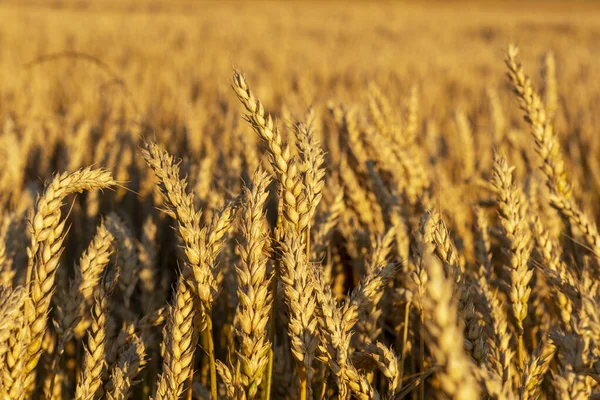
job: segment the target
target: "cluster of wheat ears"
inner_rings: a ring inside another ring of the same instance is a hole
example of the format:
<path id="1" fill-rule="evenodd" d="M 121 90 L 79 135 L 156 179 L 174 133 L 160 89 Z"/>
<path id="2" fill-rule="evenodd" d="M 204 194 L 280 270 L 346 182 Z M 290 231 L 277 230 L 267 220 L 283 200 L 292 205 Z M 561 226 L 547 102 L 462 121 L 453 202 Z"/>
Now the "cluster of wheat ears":
<path id="1" fill-rule="evenodd" d="M 367 399 L 432 398 L 479 399 L 591 398 L 600 380 L 600 293 L 596 278 L 600 273 L 600 236 L 592 215 L 576 194 L 590 159 L 572 176 L 555 125 L 558 103 L 554 55 L 545 57 L 544 93 L 538 92 L 519 63 L 517 47 L 509 46 L 505 61 L 510 82 L 528 130 L 510 130 L 495 90 L 489 90 L 494 155 L 488 164 L 476 154 L 469 120 L 461 111 L 455 115 L 457 143 L 439 143 L 439 154 L 426 154 L 418 136 L 435 137 L 435 126 L 421 124 L 418 87 L 408 93 L 407 111 L 402 116 L 381 87 L 369 86 L 367 108 L 332 105 L 308 109 L 302 118 L 273 118 L 242 73 L 235 71 L 230 83 L 247 123 L 233 139 L 216 139 L 221 124 L 238 124 L 239 114 L 222 105 L 225 122 L 215 120 L 213 136 L 163 144 L 144 122 L 119 120 L 99 128 L 75 118 L 70 133 L 61 137 L 53 159 L 45 158 L 46 166 L 62 166 L 38 193 L 25 183 L 30 152 L 43 152 L 33 133 L 8 118 L 0 138 L 3 151 L 0 232 L 0 398 L 6 399 L 46 398 L 261 399 Z M 450 210 L 440 208 L 433 194 L 443 186 L 454 203 Z M 450 153 L 456 170 L 441 173 L 436 158 Z M 94 142 L 96 157 L 85 167 L 82 150 Z"/>

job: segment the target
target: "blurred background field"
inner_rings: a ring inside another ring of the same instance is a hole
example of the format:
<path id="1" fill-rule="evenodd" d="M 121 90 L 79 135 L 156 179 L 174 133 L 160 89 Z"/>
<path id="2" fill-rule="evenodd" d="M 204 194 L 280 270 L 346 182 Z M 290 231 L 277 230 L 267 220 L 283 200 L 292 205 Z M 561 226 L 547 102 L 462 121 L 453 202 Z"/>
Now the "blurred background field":
<path id="1" fill-rule="evenodd" d="M 369 84 L 377 84 L 396 106 L 399 114 L 406 112 L 408 92 L 413 85 L 418 86 L 423 129 L 429 124 L 444 132 L 454 132 L 456 110 L 465 113 L 473 127 L 476 145 L 481 142 L 481 159 L 491 159 L 492 148 L 486 145 L 490 130 L 489 89 L 497 91 L 506 116 L 519 127 L 519 115 L 508 89 L 503 58 L 508 42 L 523 46 L 522 56 L 539 88 L 543 89 L 543 57 L 551 50 L 555 56 L 560 108 L 556 121 L 559 133 L 584 132 L 598 123 L 598 113 L 587 112 L 600 104 L 600 63 L 600 9 L 595 1 L 469 2 L 310 2 L 96 1 L 4 2 L 0 5 L 0 80 L 0 115 L 27 115 L 27 122 L 48 123 L 65 114 L 84 116 L 90 121 L 117 115 L 130 119 L 139 118 L 159 136 L 166 130 L 170 136 L 181 139 L 188 133 L 222 129 L 211 125 L 224 123 L 219 115 L 230 106 L 237 107 L 231 95 L 229 78 L 232 67 L 243 69 L 261 100 L 277 118 L 299 118 L 309 106 L 324 108 L 328 104 L 365 105 Z M 60 55 L 50 61 L 38 58 L 49 54 Z"/>
<path id="2" fill-rule="evenodd" d="M 204 100 L 217 100 L 221 96 L 229 97 L 227 81 L 232 65 L 243 68 L 266 103 L 284 104 L 271 100 L 293 90 L 293 96 L 285 95 L 288 103 L 299 102 L 303 105 L 349 97 L 359 102 L 362 92 L 354 89 L 370 81 L 386 85 L 392 96 L 415 83 L 421 85 L 425 116 L 436 117 L 451 111 L 434 100 L 449 96 L 455 97 L 457 107 L 480 96 L 486 86 L 497 86 L 504 82 L 502 58 L 507 42 L 519 43 L 526 49 L 524 61 L 535 68 L 544 52 L 552 50 L 560 61 L 558 71 L 561 88 L 568 85 L 569 91 L 589 90 L 600 67 L 596 61 L 600 51 L 600 10 L 595 2 L 391 2 L 387 3 L 355 2 L 176 2 L 114 1 L 82 2 L 69 0 L 57 2 L 4 2 L 0 7 L 0 18 L 2 97 L 35 87 L 36 102 L 47 103 L 57 91 L 65 98 L 97 103 L 98 97 L 115 96 L 114 90 L 99 90 L 109 77 L 87 63 L 70 61 L 56 62 L 25 69 L 25 64 L 44 54 L 73 49 L 96 57 L 111 67 L 126 83 L 140 109 L 145 112 L 165 101 L 171 105 L 177 118 L 185 118 L 190 108 L 201 107 Z M 198 91 L 212 93 L 211 99 L 198 96 Z M 7 112 L 8 104 L 2 101 L 2 113 Z M 50 106 L 40 104 L 40 113 Z M 62 79 L 67 69 L 70 80 Z M 275 90 L 262 90 L 265 85 Z M 581 105 L 570 103 L 575 109 Z"/>

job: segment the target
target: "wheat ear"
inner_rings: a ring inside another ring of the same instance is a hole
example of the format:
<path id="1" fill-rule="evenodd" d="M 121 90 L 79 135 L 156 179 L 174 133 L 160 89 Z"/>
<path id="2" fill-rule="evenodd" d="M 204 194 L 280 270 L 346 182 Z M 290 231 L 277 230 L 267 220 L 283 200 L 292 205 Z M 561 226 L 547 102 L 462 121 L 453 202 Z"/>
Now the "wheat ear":
<path id="1" fill-rule="evenodd" d="M 520 106 L 525 115 L 525 119 L 530 125 L 532 134 L 535 140 L 536 148 L 544 163 L 542 169 L 546 176 L 549 188 L 565 198 L 569 198 L 571 193 L 571 185 L 569 184 L 565 168 L 565 163 L 562 157 L 559 141 L 554 131 L 551 120 L 548 116 L 543 102 L 533 87 L 529 78 L 525 73 L 522 66 L 517 59 L 519 49 L 511 44 L 508 49 L 505 62 L 508 68 L 508 75 L 519 101 Z"/>
<path id="2" fill-rule="evenodd" d="M 108 400 L 127 400 L 132 387 L 136 382 L 134 380 L 146 363 L 145 356 L 145 347 L 142 340 L 134 334 L 120 356 L 119 360 L 112 369 L 110 380 L 112 390 L 106 393 Z"/>
<path id="3" fill-rule="evenodd" d="M 523 369 L 524 357 L 524 346 L 523 342 L 524 330 L 523 322 L 527 316 L 528 310 L 528 302 L 531 291 L 530 281 L 534 272 L 527 266 L 531 250 L 530 230 L 527 223 L 525 206 L 522 192 L 514 185 L 512 174 L 514 167 L 510 167 L 504 158 L 496 155 L 493 172 L 493 184 L 498 194 L 498 211 L 502 227 L 503 239 L 502 248 L 509 261 L 508 265 L 511 279 L 510 298 L 514 315 L 517 321 L 518 353 L 519 366 Z"/>
<path id="4" fill-rule="evenodd" d="M 130 308 L 131 298 L 138 282 L 139 271 L 139 267 L 137 251 L 137 244 L 130 229 L 124 220 L 116 212 L 112 212 L 106 216 L 105 223 L 106 227 L 116 240 L 112 241 L 116 251 L 116 262 L 120 272 L 120 278 L 118 283 L 119 289 L 122 294 L 126 310 Z"/>
<path id="5" fill-rule="evenodd" d="M 238 247 L 241 257 L 241 264 L 236 269 L 239 282 L 238 293 L 239 303 L 237 314 L 236 335 L 239 339 L 240 345 L 238 352 L 242 384 L 246 389 L 249 400 L 254 398 L 263 376 L 268 360 L 268 355 L 271 345 L 267 333 L 267 326 L 269 319 L 272 302 L 272 297 L 269 291 L 270 285 L 270 280 L 267 269 L 269 238 L 268 234 L 265 230 L 265 222 L 264 206 L 269 194 L 267 190 L 270 180 L 264 172 L 257 171 L 253 177 L 254 187 L 245 189 L 245 201 L 242 213 L 242 233 L 244 240 Z"/>
<path id="6" fill-rule="evenodd" d="M 310 210 L 306 195 L 306 191 L 296 164 L 295 158 L 291 154 L 289 146 L 284 144 L 281 134 L 275 125 L 270 115 L 266 113 L 262 104 L 254 95 L 250 89 L 243 75 L 234 70 L 232 86 L 238 98 L 247 110 L 246 118 L 267 147 L 271 160 L 272 165 L 282 190 L 281 200 L 284 204 L 283 210 L 286 220 L 298 233 L 303 234 L 308 226 L 310 219 Z"/>
<path id="7" fill-rule="evenodd" d="M 520 398 L 524 400 L 534 399 L 538 398 L 538 394 L 544 376 L 550 368 L 550 364 L 556 353 L 557 349 L 551 339 L 546 338 L 540 342 L 533 354 L 531 359 L 526 365 L 524 369 L 519 392 Z"/>
<path id="8" fill-rule="evenodd" d="M 163 362 L 163 371 L 159 378 L 155 399 L 175 400 L 179 398 L 183 392 L 185 383 L 193 367 L 192 363 L 198 336 L 194 331 L 197 305 L 193 298 L 189 285 L 184 278 L 180 275 L 172 303 L 169 308 L 168 321 L 164 331 L 164 335 L 162 347 L 165 352 Z"/>
<path id="9" fill-rule="evenodd" d="M 63 249 L 62 244 L 66 235 L 65 228 L 65 221 L 61 221 L 61 207 L 66 196 L 91 190 L 108 188 L 116 183 L 112 178 L 110 173 L 102 169 L 85 168 L 70 174 L 65 173 L 56 175 L 46 187 L 43 193 L 38 199 L 30 219 L 31 244 L 27 251 L 28 255 L 27 289 L 30 295 L 25 305 L 25 315 L 29 325 L 29 337 L 27 353 L 27 360 L 24 372 L 29 379 L 34 378 L 31 374 L 37 365 L 39 359 L 43 336 L 46 329 L 47 317 L 53 292 L 54 280 Z"/>
<path id="10" fill-rule="evenodd" d="M 357 305 L 363 301 L 364 289 L 359 289 L 354 301 L 349 301 L 343 306 L 338 306 L 334 298 L 329 285 L 325 283 L 319 270 L 314 269 L 313 274 L 320 315 L 319 328 L 321 340 L 319 345 L 320 353 L 318 359 L 328 366 L 334 377 L 337 385 L 340 399 L 346 399 L 350 391 L 359 399 L 379 399 L 379 395 L 371 386 L 366 376 L 359 374 L 350 359 L 350 343 L 352 335 L 352 329 L 356 323 L 358 314 Z M 365 286 L 372 288 L 373 284 Z"/>
<path id="11" fill-rule="evenodd" d="M 464 338 L 462 331 L 459 327 L 455 301 L 452 299 L 453 295 L 452 281 L 446 278 L 442 265 L 436 258 L 426 256 L 423 261 L 427 267 L 429 279 L 427 283 L 426 297 L 423 301 L 424 307 L 430 318 L 425 319 L 425 327 L 426 339 L 431 349 L 431 353 L 437 364 L 444 366 L 439 374 L 440 383 L 443 390 L 454 399 L 479 399 L 479 388 L 473 374 L 475 367 L 461 347 L 455 344 L 463 342 Z"/>
<path id="12" fill-rule="evenodd" d="M 375 294 L 369 301 L 364 304 L 357 327 L 358 349 L 364 347 L 368 344 L 376 341 L 381 331 L 381 327 L 377 324 L 382 313 L 382 309 L 379 305 L 385 291 L 383 287 L 382 290 Z M 392 228 L 376 240 L 374 248 L 372 252 L 370 261 L 367 264 L 367 275 L 372 271 L 381 269 L 388 265 L 391 252 L 395 237 L 395 230 Z"/>
<path id="13" fill-rule="evenodd" d="M 76 387 L 75 398 L 78 400 L 91 400 L 96 398 L 96 394 L 102 385 L 102 377 L 106 368 L 106 356 L 105 352 L 107 344 L 107 327 L 110 311 L 111 303 L 110 298 L 117 283 L 118 279 L 118 270 L 106 271 L 100 286 L 100 289 L 91 310 L 92 318 L 92 323 L 88 332 L 88 342 L 85 352 L 82 371 Z"/>
<path id="14" fill-rule="evenodd" d="M 300 388 L 299 399 L 304 400 L 312 397 L 312 391 L 311 387 L 313 372 L 312 363 L 318 342 L 316 310 L 317 305 L 314 294 L 314 283 L 309 270 L 309 265 L 300 238 L 294 234 L 290 234 L 281 246 L 283 256 L 280 273 L 284 288 L 285 300 L 288 306 L 289 317 L 288 332 L 291 342 L 292 353 L 297 361 L 299 369 Z"/>
<path id="15" fill-rule="evenodd" d="M 305 194 L 309 215 L 309 220 L 306 235 L 307 247 L 306 245 L 307 256 L 311 255 L 310 242 L 311 234 L 310 229 L 317 207 L 321 200 L 325 174 L 324 161 L 324 153 L 319 142 L 314 136 L 311 116 L 307 124 L 301 123 L 296 124 L 295 129 L 298 148 L 302 165 Z"/>

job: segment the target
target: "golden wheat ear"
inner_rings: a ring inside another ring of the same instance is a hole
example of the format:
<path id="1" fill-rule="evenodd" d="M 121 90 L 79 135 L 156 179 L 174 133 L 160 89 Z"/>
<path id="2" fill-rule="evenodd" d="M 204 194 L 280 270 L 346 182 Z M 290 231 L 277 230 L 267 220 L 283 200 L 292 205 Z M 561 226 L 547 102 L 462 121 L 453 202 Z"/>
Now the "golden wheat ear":
<path id="1" fill-rule="evenodd" d="M 84 168 L 71 174 L 64 173 L 55 175 L 53 179 L 46 187 L 43 193 L 38 199 L 30 217 L 29 226 L 31 237 L 31 243 L 27 250 L 28 255 L 27 288 L 29 296 L 24 306 L 25 316 L 28 322 L 29 330 L 27 352 L 27 360 L 23 372 L 27 386 L 34 377 L 33 372 L 38 363 L 42 349 L 42 342 L 46 329 L 48 313 L 53 292 L 54 282 L 60 259 L 64 249 L 63 245 L 68 229 L 65 230 L 66 221 L 61 219 L 61 207 L 66 197 L 72 194 L 97 189 L 109 188 L 116 183 L 108 171 L 101 169 Z"/>

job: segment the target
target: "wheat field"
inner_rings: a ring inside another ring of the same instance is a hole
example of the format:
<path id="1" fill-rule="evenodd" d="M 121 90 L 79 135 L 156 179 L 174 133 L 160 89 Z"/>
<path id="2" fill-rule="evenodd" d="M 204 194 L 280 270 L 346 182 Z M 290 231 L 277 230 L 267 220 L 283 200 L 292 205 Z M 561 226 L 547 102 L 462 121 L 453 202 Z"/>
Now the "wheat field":
<path id="1" fill-rule="evenodd" d="M 455 2 L 252 2 L 29 0 L 0 3 L 0 399 L 303 399 L 585 399 L 600 398 L 600 178 L 600 8 L 593 1 Z"/>

